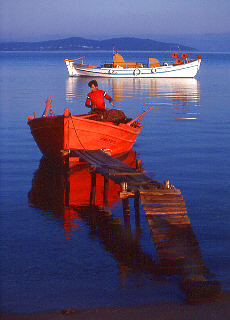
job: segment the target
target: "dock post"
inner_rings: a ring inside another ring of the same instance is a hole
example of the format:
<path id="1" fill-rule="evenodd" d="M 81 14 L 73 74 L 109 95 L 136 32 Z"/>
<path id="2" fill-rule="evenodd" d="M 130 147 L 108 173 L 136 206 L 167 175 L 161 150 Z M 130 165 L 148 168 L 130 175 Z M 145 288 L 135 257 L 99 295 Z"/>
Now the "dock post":
<path id="1" fill-rule="evenodd" d="M 140 198 L 139 192 L 135 192 L 134 201 L 135 216 L 136 228 L 139 232 L 140 230 L 140 217 L 139 202 L 139 196 Z"/>
<path id="2" fill-rule="evenodd" d="M 141 159 L 138 159 L 137 157 L 136 162 L 136 170 L 140 172 L 142 171 L 142 164 Z"/>
<path id="3" fill-rule="evenodd" d="M 108 202 L 109 186 L 109 178 L 106 176 L 104 176 L 104 185 L 103 200 L 103 206 L 106 207 L 108 206 Z"/>
<path id="4" fill-rule="evenodd" d="M 134 198 L 134 202 L 135 214 L 137 215 L 141 214 L 139 212 L 139 192 L 135 192 Z"/>
<path id="5" fill-rule="evenodd" d="M 69 156 L 70 155 L 64 157 L 64 168 L 65 172 L 69 173 Z"/>
<path id="6" fill-rule="evenodd" d="M 130 230 L 129 231 L 131 230 L 130 217 L 129 203 L 129 199 L 127 198 L 123 198 L 125 199 L 122 199 L 123 206 L 123 210 L 124 222 L 126 229 Z"/>
<path id="7" fill-rule="evenodd" d="M 164 187 L 165 189 L 169 189 L 170 187 L 170 185 L 169 180 L 165 180 L 164 183 Z"/>
<path id="8" fill-rule="evenodd" d="M 124 198 L 123 200 L 122 198 L 123 208 L 123 214 L 125 215 L 129 215 L 130 212 L 129 207 L 129 199 L 128 198 Z"/>
<path id="9" fill-rule="evenodd" d="M 96 173 L 94 169 L 93 168 L 90 170 L 91 178 L 91 184 L 90 199 L 90 204 L 91 206 L 95 205 L 95 201 L 96 189 Z"/>

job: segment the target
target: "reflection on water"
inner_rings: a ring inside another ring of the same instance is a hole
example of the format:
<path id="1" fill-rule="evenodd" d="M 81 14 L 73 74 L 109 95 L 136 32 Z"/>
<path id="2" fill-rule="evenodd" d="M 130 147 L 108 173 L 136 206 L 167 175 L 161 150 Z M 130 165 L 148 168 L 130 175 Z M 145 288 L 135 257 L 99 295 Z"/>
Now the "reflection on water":
<path id="1" fill-rule="evenodd" d="M 189 298 L 204 296 L 208 292 L 215 293 L 220 289 L 220 285 L 216 282 L 207 281 L 205 277 L 211 275 L 203 260 L 198 241 L 190 224 L 190 220 L 186 214 L 186 207 L 182 196 L 168 195 L 146 195 L 141 199 L 144 204 L 144 210 L 152 211 L 151 215 L 147 212 L 147 218 L 157 256 L 146 252 L 141 245 L 142 229 L 141 231 L 139 205 L 135 207 L 135 228 L 131 227 L 129 206 L 124 206 L 120 216 L 114 215 L 111 210 L 115 204 L 119 202 L 119 196 L 120 186 L 110 180 L 108 197 L 104 206 L 104 177 L 96 173 L 96 190 L 95 205 L 90 206 L 91 177 L 88 164 L 82 163 L 71 169 L 71 174 L 66 174 L 60 169 L 51 166 L 49 162 L 42 157 L 39 167 L 34 176 L 31 189 L 28 195 L 31 204 L 35 207 L 52 213 L 54 218 L 62 222 L 66 238 L 70 238 L 83 222 L 88 226 L 89 237 L 99 240 L 100 244 L 117 260 L 121 284 L 126 285 L 126 275 L 129 270 L 136 270 L 162 276 L 175 275 L 185 277 L 199 276 L 199 283 L 202 282 L 202 292 L 195 287 L 195 293 L 187 292 L 187 287 L 181 286 Z M 137 165 L 137 154 L 132 150 L 121 159 L 121 160 L 135 169 Z"/>
<path id="2" fill-rule="evenodd" d="M 71 208 L 90 207 L 90 201 L 91 177 L 89 170 L 89 166 L 85 163 L 82 163 L 71 168 L 71 175 L 66 175 L 63 169 L 55 167 L 44 158 L 42 158 L 38 169 L 35 173 L 32 184 L 32 188 L 28 195 L 31 202 L 34 206 L 53 213 L 57 216 L 62 219 L 64 224 L 66 237 L 70 237 L 72 231 L 77 229 L 80 222 L 78 211 Z M 104 178 L 101 174 L 97 174 L 97 184 L 95 200 L 95 206 L 101 208 L 103 204 Z M 108 206 L 111 207 L 115 205 L 119 200 L 119 196 L 120 186 L 111 181 L 110 182 L 109 187 Z M 130 152 L 122 156 L 121 160 L 125 163 L 132 167 L 136 167 L 136 154 L 132 149 Z"/>
<path id="3" fill-rule="evenodd" d="M 197 117 L 200 112 L 200 83 L 195 79 L 133 79 L 129 79 L 101 79 L 98 81 L 104 90 L 112 90 L 114 100 L 116 108 L 124 108 L 128 99 L 132 99 L 137 100 L 142 99 L 143 103 L 141 104 L 150 105 L 156 104 L 159 109 L 169 105 L 172 109 L 174 119 L 197 119 Z M 73 102 L 76 100 L 85 101 L 85 89 L 90 78 L 69 78 L 66 81 L 66 102 Z"/>
<path id="4" fill-rule="evenodd" d="M 41 115 L 45 98 L 50 95 L 53 99 L 55 114 L 63 114 L 64 107 L 69 107 L 73 114 L 88 112 L 84 104 L 89 89 L 87 85 L 89 78 L 73 79 L 68 77 L 63 60 L 68 57 L 69 52 L 1 52 L 1 106 L 1 184 L 1 286 L 2 290 L 1 303 L 2 311 L 21 312 L 30 312 L 75 307 L 83 308 L 112 305 L 147 303 L 161 301 L 182 301 L 182 296 L 178 288 L 174 288 L 176 277 L 167 277 L 164 283 L 151 273 L 145 276 L 139 272 L 129 272 L 125 289 L 120 289 L 118 272 L 127 277 L 127 268 L 124 262 L 120 263 L 123 268 L 117 269 L 118 261 L 103 245 L 98 235 L 90 234 L 88 225 L 76 208 L 64 206 L 64 195 L 69 196 L 64 187 L 65 179 L 57 172 L 45 170 L 45 177 L 37 172 L 32 181 L 33 174 L 38 168 L 41 155 L 30 133 L 27 124 L 27 115 Z M 206 265 L 217 275 L 225 291 L 230 289 L 229 218 L 229 192 L 230 186 L 229 153 L 229 127 L 230 73 L 225 72 L 230 68 L 230 54 L 207 54 L 203 58 L 200 81 L 189 79 L 164 79 L 144 80 L 120 79 L 113 81 L 106 79 L 98 80 L 100 88 L 113 95 L 113 85 L 119 105 L 129 116 L 134 117 L 141 113 L 144 102 L 150 105 L 157 100 L 157 109 L 147 114 L 143 122 L 143 129 L 135 146 L 141 157 L 146 170 L 155 172 L 155 178 L 162 180 L 169 178 L 182 190 L 188 209 L 188 214 Z M 163 252 L 172 258 L 173 250 L 178 241 L 169 237 L 170 248 L 154 249 L 160 245 L 151 237 L 147 220 L 140 205 L 140 243 L 144 253 L 153 253 L 155 263 L 163 265 Z M 114 207 L 110 207 L 114 223 L 120 218 L 122 227 L 125 227 L 120 199 L 115 197 Z M 107 60 L 111 53 L 89 52 L 92 64 Z M 187 117 L 180 113 L 200 112 L 200 115 L 187 115 L 192 118 L 197 116 L 199 121 L 173 120 L 174 117 Z M 130 219 L 133 238 L 137 229 L 135 227 L 135 212 L 130 199 Z M 155 226 L 159 222 L 155 216 L 152 234 L 163 238 L 163 226 L 167 221 L 162 221 L 162 230 L 160 236 Z M 148 53 L 130 53 L 126 55 L 134 60 L 145 57 Z M 165 236 L 172 234 L 177 227 L 169 224 L 165 231 Z M 28 206 L 27 194 L 30 189 L 31 202 L 34 207 Z M 168 53 L 159 53 L 160 58 L 165 59 Z M 9 74 L 9 70 L 14 74 L 13 81 Z M 184 231 L 180 234 L 186 238 Z"/>

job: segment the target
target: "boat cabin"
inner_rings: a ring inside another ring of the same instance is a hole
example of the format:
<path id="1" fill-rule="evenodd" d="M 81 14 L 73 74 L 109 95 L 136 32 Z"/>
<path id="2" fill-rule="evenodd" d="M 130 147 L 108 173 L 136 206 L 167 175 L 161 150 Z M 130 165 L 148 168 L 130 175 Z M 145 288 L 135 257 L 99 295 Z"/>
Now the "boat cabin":
<path id="1" fill-rule="evenodd" d="M 138 68 L 149 67 L 147 68 L 159 67 L 161 66 L 159 61 L 157 59 L 153 58 L 149 58 L 147 64 L 136 62 L 125 62 L 123 57 L 119 54 L 118 53 L 114 53 L 113 56 L 113 67 L 133 68 Z"/>

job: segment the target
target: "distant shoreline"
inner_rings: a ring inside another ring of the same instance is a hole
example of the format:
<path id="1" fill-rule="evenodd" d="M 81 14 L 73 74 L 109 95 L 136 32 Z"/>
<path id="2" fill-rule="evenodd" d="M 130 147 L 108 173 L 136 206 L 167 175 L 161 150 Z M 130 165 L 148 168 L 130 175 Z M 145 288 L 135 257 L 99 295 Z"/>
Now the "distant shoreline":
<path id="1" fill-rule="evenodd" d="M 88 53 L 95 52 L 107 52 L 112 53 L 112 50 L 0 50 L 0 52 L 38 52 L 45 52 L 43 53 L 50 52 L 81 52 L 85 53 L 90 52 Z M 119 53 L 130 52 L 168 52 L 172 53 L 172 50 L 119 50 Z M 202 52 L 200 51 L 189 51 L 189 53 L 194 53 L 196 54 Z M 209 53 L 219 53 L 217 52 L 206 52 Z M 229 53 L 227 52 L 219 52 L 222 53 Z M 182 51 L 182 53 L 184 52 L 186 51 Z M 187 50 L 186 52 L 188 52 Z"/>
<path id="2" fill-rule="evenodd" d="M 77 37 L 71 37 L 73 38 L 35 42 L 0 42 L 0 51 L 64 51 L 87 51 L 92 50 L 96 51 L 107 50 L 113 51 L 112 50 L 114 46 L 120 51 L 124 50 L 131 51 L 136 51 L 134 50 L 143 51 L 174 51 L 179 49 L 186 51 L 197 51 L 197 49 L 192 47 L 187 46 L 177 43 L 169 43 L 157 41 L 149 39 L 133 38 L 128 37 L 107 39 L 108 40 L 93 40 Z"/>
<path id="3" fill-rule="evenodd" d="M 11 53 L 15 52 L 15 53 L 19 52 L 24 53 L 22 52 L 39 53 L 59 53 L 63 52 L 76 53 L 83 53 L 85 54 L 95 52 L 105 52 L 112 53 L 112 50 L 106 49 L 108 50 L 0 50 L 0 53 L 7 53 L 7 52 Z M 172 52 L 172 50 L 163 50 L 165 51 L 159 50 L 121 50 L 118 52 L 122 53 L 127 52 L 141 52 L 139 53 L 150 52 L 163 53 L 163 52 L 167 53 L 167 52 L 171 54 Z M 199 54 L 224 54 L 229 55 L 230 53 L 230 51 L 205 51 L 199 50 L 201 51 L 189 51 L 190 53 Z"/>

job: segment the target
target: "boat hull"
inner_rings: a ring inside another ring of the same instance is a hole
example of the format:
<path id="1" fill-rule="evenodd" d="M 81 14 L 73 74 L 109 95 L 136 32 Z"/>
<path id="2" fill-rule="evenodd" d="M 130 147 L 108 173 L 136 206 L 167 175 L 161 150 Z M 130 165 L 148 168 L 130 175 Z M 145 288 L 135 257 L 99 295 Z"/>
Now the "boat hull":
<path id="1" fill-rule="evenodd" d="M 130 150 L 135 142 L 138 135 L 141 131 L 140 127 L 135 128 L 126 124 L 120 123 L 119 125 L 115 125 L 111 122 L 94 121 L 80 116 L 66 116 L 53 116 L 45 117 L 29 120 L 28 124 L 30 127 L 32 135 L 43 155 L 47 158 L 57 159 L 58 158 L 62 158 L 62 150 L 78 149 L 85 150 L 90 150 L 107 149 L 111 150 L 111 155 L 116 155 L 124 153 Z"/>
<path id="2" fill-rule="evenodd" d="M 75 77 L 83 76 L 84 77 L 94 77 L 117 78 L 194 78 L 199 70 L 200 69 L 201 59 L 198 59 L 184 64 L 176 65 L 169 65 L 157 67 L 149 68 L 124 68 L 119 66 L 114 68 L 106 68 L 92 67 L 75 63 L 69 60 L 65 60 L 66 65 L 70 76 Z"/>

